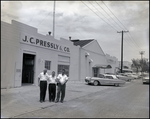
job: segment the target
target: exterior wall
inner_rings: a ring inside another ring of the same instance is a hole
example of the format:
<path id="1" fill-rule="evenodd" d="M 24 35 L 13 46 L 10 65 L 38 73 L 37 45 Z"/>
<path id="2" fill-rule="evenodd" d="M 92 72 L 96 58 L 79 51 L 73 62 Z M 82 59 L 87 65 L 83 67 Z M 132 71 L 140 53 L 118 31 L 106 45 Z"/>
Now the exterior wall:
<path id="1" fill-rule="evenodd" d="M 128 61 L 123 61 L 123 66 L 127 66 L 130 70 L 131 69 L 131 65 L 132 63 Z M 119 67 L 121 67 L 121 61 L 119 61 Z"/>
<path id="2" fill-rule="evenodd" d="M 108 54 L 106 54 L 107 61 L 107 65 L 111 65 L 113 67 L 109 69 L 107 69 L 106 68 L 105 73 L 116 73 L 117 69 L 118 66 L 119 68 L 119 63 L 117 58 L 113 56 L 111 56 Z"/>
<path id="3" fill-rule="evenodd" d="M 66 40 L 68 39 L 60 38 L 61 42 L 65 44 L 69 44 L 67 45 L 70 46 L 70 80 L 80 80 L 80 76 L 79 78 L 80 72 L 79 73 L 80 68 L 80 64 L 79 66 L 80 57 L 79 55 L 80 47 L 79 46 L 75 46 L 74 47 L 73 42 Z"/>
<path id="4" fill-rule="evenodd" d="M 93 41 L 91 42 L 93 43 L 90 43 L 84 47 L 82 48 L 80 48 L 80 73 L 81 71 L 80 80 L 84 81 L 82 80 L 84 80 L 86 76 L 93 76 L 93 69 L 94 65 L 99 64 L 105 65 L 107 64 L 105 54 L 104 54 L 96 40 L 95 40 Z M 104 73 L 104 71 L 105 70 L 101 69 L 100 68 L 99 73 Z M 86 57 L 85 54 L 87 51 L 90 55 Z M 90 62 L 90 59 L 94 60 L 92 61 L 94 62 Z"/>
<path id="5" fill-rule="evenodd" d="M 15 68 L 15 65 L 16 59 L 18 55 L 17 54 L 20 49 L 19 48 L 19 43 L 18 34 L 16 34 L 16 30 L 15 27 L 10 24 L 6 23 L 1 21 L 1 88 L 6 88 L 15 86 L 14 85 Z"/>
<path id="6" fill-rule="evenodd" d="M 16 21 L 12 21 L 12 25 L 1 21 L 1 41 L 2 45 L 1 50 L 1 57 L 2 55 L 1 62 L 2 66 L 1 67 L 1 88 L 4 88 L 17 87 L 22 85 L 22 78 L 23 58 L 23 53 L 31 54 L 35 55 L 34 72 L 34 77 L 33 81 L 36 86 L 38 83 L 37 77 L 39 73 L 43 71 L 45 64 L 45 60 L 51 61 L 51 69 L 47 71 L 50 75 L 52 71 L 55 71 L 57 76 L 58 66 L 58 64 L 67 65 L 69 65 L 69 74 L 70 80 L 79 80 L 79 47 L 74 46 L 72 42 L 66 39 L 62 39 L 58 40 L 52 38 L 54 37 L 47 35 L 47 36 L 37 33 L 37 29 L 27 25 L 20 23 Z M 62 51 L 60 48 L 59 50 L 54 48 L 48 48 L 35 43 L 35 39 L 37 39 L 52 43 L 57 44 L 62 47 Z M 69 57 L 67 62 L 65 59 L 58 58 L 62 56 L 63 57 Z M 26 37 L 28 41 L 25 42 Z M 33 42 L 28 42 L 31 41 Z"/>

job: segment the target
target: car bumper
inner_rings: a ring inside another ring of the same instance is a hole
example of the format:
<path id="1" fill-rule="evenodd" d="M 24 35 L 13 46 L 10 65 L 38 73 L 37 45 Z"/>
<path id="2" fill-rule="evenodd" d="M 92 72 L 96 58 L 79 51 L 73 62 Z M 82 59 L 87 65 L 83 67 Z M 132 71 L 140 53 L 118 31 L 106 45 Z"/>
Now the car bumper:
<path id="1" fill-rule="evenodd" d="M 149 80 L 143 80 L 143 83 L 149 83 Z"/>
<path id="2" fill-rule="evenodd" d="M 85 82 L 89 84 L 93 84 L 95 82 L 92 80 L 85 79 Z"/>

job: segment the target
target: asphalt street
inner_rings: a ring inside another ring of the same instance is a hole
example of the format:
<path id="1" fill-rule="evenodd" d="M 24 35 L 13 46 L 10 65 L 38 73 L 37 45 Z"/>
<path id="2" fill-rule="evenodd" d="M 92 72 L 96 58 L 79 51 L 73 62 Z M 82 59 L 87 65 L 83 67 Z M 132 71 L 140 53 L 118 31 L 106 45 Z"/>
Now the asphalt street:
<path id="1" fill-rule="evenodd" d="M 87 85 L 83 83 L 79 84 L 69 84 L 67 88 L 67 92 L 64 103 L 57 103 L 51 102 L 51 104 L 49 105 L 45 105 L 44 107 L 40 108 L 34 110 L 29 112 L 25 112 L 14 116 L 16 118 L 30 118 L 28 117 L 35 118 L 149 118 L 149 85 L 145 84 L 146 85 L 143 85 L 141 79 L 136 80 L 131 82 L 128 82 L 124 85 L 119 87 L 111 86 L 97 86 Z M 50 102 L 46 102 L 45 104 L 46 104 Z M 40 102 L 39 105 L 41 105 Z"/>

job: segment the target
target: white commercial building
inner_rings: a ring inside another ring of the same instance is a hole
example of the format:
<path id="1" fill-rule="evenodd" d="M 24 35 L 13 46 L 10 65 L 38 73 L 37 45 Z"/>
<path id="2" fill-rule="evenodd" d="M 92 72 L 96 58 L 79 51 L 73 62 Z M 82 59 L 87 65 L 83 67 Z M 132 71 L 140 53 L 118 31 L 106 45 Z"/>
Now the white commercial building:
<path id="1" fill-rule="evenodd" d="M 65 68 L 70 79 L 71 80 L 76 81 L 78 80 L 83 82 L 86 76 L 97 76 L 101 73 L 104 73 L 104 69 L 101 69 L 102 66 L 107 66 L 108 62 L 106 56 L 97 41 L 93 39 L 87 40 L 72 40 L 61 38 L 59 40 L 55 39 L 50 35 L 45 35 L 39 34 L 37 29 L 31 26 L 12 20 L 11 24 L 1 21 L 1 88 L 7 88 L 23 86 L 25 84 L 33 84 L 37 85 L 38 83 L 37 77 L 39 73 L 43 71 L 44 67 L 48 69 L 48 74 L 51 74 L 52 70 L 56 72 L 56 76 L 60 72 L 62 68 Z M 111 62 L 109 65 L 113 65 Z"/>

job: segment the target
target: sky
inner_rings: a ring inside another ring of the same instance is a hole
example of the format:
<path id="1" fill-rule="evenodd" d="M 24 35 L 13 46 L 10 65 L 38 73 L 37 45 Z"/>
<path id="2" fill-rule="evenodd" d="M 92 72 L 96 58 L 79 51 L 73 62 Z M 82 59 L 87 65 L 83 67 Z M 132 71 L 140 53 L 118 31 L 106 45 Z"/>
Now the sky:
<path id="1" fill-rule="evenodd" d="M 149 1 L 55 1 L 55 28 L 54 37 L 59 40 L 61 38 L 69 39 L 70 35 L 72 40 L 77 39 L 81 40 L 96 39 L 101 47 L 105 54 L 109 54 L 111 56 L 115 56 L 120 62 L 121 58 L 121 45 L 122 35 L 121 31 L 123 31 L 123 61 L 127 61 L 131 62 L 131 59 L 141 59 L 140 51 L 144 51 L 143 58 L 149 58 Z M 8 22 L 6 23 L 11 23 L 11 20 L 15 20 L 20 22 L 34 27 L 38 29 L 38 33 L 45 35 L 47 35 L 50 30 L 53 36 L 53 21 L 54 5 L 54 1 L 1 1 L 1 21 Z"/>

